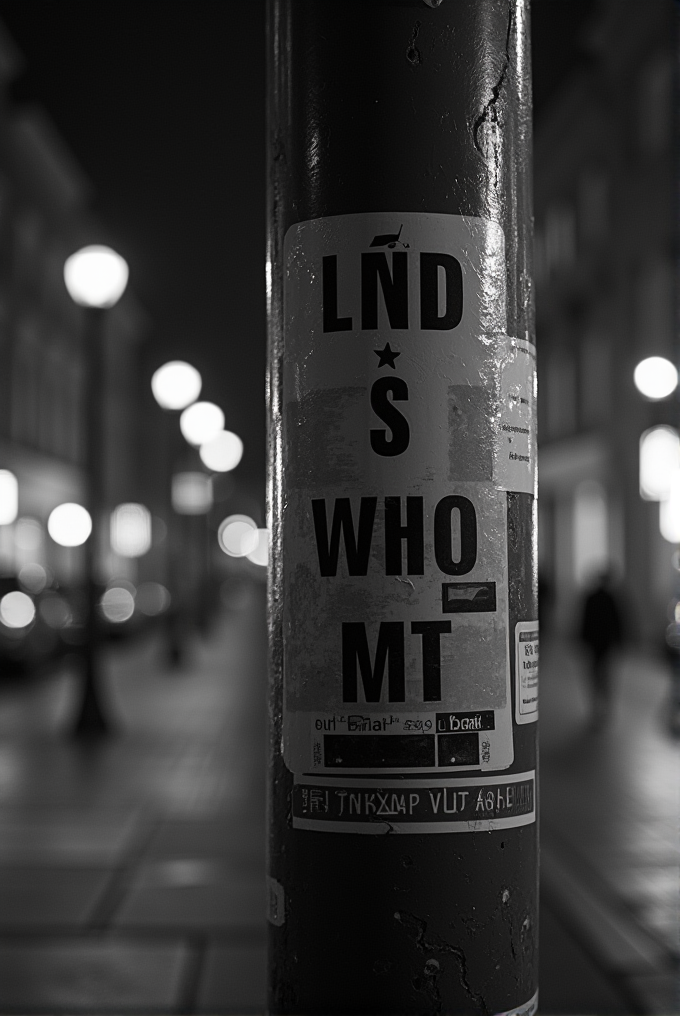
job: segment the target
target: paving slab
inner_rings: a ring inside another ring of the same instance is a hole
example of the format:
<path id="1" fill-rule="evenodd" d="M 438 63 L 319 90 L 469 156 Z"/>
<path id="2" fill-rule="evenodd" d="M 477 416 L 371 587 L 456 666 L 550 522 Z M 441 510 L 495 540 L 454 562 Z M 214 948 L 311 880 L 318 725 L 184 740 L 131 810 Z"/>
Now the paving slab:
<path id="1" fill-rule="evenodd" d="M 182 942 L 147 943 L 138 941 L 97 941 L 89 939 L 0 944 L 0 1010 L 4 1012 L 61 1013 L 126 1012 L 169 1012 L 176 1008 L 187 957 L 187 949 Z"/>
<path id="2" fill-rule="evenodd" d="M 87 921 L 111 876 L 111 871 L 104 869 L 74 868 L 63 868 L 3 867 L 0 873 L 0 929 L 4 932 L 15 929 L 80 926 Z"/>
<path id="3" fill-rule="evenodd" d="M 47 866 L 80 864 L 94 866 L 112 865 L 119 863 L 141 830 L 141 814 L 135 809 L 119 812 L 112 810 L 97 814 L 88 809 L 77 812 L 58 810 L 33 809 L 27 812 L 16 809 L 2 809 L 0 813 L 0 863 L 11 865 L 33 865 L 40 863 Z"/>
<path id="4" fill-rule="evenodd" d="M 615 984 L 604 975 L 588 952 L 569 934 L 548 908 L 542 905 L 540 909 L 539 994 L 539 1012 L 548 1016 L 553 1014 L 579 1016 L 586 1014 L 601 1016 L 630 1016 L 631 1011 L 628 999 Z"/>
<path id="5" fill-rule="evenodd" d="M 134 928 L 175 928 L 212 931 L 216 929 L 239 930 L 264 934 L 266 915 L 266 896 L 264 876 L 247 875 L 243 872 L 226 864 L 213 863 L 199 859 L 180 859 L 141 866 L 113 922 L 117 927 Z"/>
<path id="6" fill-rule="evenodd" d="M 199 1013 L 212 1013 L 255 1014 L 264 1013 L 266 998 L 266 950 L 264 946 L 250 947 L 213 945 L 209 948 L 205 961 L 195 1009 Z"/>

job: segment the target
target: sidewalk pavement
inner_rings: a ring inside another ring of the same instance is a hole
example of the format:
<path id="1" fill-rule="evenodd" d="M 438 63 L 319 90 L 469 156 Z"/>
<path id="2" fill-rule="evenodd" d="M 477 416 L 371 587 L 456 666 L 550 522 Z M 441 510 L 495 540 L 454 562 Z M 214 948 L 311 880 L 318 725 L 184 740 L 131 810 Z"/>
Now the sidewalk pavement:
<path id="1" fill-rule="evenodd" d="M 541 778 L 542 892 L 544 904 L 585 947 L 591 957 L 628 1000 L 631 1011 L 668 1014 L 680 1012 L 680 742 L 670 734 L 670 674 L 664 662 L 632 652 L 617 659 L 611 715 L 600 731 L 591 728 L 585 662 L 570 645 L 544 639 L 541 667 Z"/>
<path id="2" fill-rule="evenodd" d="M 109 654 L 107 695 L 118 724 L 117 735 L 89 748 L 65 737 L 73 707 L 74 677 L 66 671 L 39 682 L 0 686 L 0 1013 L 262 1013 L 265 967 L 264 870 L 265 685 L 264 589 L 251 587 L 204 641 L 194 643 L 186 670 L 171 673 L 163 668 L 161 645 L 153 639 Z M 655 719 L 664 684 L 663 672 L 644 663 L 644 691 L 639 693 L 638 665 L 625 661 L 619 707 L 610 729 L 597 739 L 582 733 L 584 714 L 577 660 L 557 648 L 548 652 L 544 669 L 543 810 L 546 821 L 541 951 L 541 1011 L 545 1013 L 670 1013 L 677 1010 L 666 1003 L 673 974 L 673 923 L 667 884 L 677 860 L 672 832 L 672 788 L 663 773 L 678 752 Z M 632 743 L 634 763 L 625 755 Z"/>

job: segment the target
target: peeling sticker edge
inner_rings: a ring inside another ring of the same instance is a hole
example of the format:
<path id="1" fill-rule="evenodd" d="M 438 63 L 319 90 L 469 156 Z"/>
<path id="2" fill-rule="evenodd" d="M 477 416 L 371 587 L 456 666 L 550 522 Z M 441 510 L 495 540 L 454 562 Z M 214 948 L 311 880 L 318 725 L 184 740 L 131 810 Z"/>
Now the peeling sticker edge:
<path id="1" fill-rule="evenodd" d="M 494 1016 L 534 1016 L 538 1008 L 538 999 L 539 993 L 538 989 L 527 1003 L 501 1013 L 494 1014 Z"/>
<path id="2" fill-rule="evenodd" d="M 267 874 L 266 878 L 267 890 L 267 918 L 270 923 L 278 927 L 285 925 L 285 891 L 282 885 L 275 879 Z"/>

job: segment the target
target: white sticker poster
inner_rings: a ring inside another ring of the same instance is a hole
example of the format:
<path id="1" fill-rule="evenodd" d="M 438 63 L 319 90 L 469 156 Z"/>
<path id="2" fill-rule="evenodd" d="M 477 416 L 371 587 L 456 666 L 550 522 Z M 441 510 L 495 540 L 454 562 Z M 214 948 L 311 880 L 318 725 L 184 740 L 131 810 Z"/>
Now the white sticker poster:
<path id="1" fill-rule="evenodd" d="M 507 587 L 507 490 L 535 491 L 533 356 L 529 344 L 506 336 L 504 238 L 499 226 L 483 219 L 430 213 L 356 213 L 308 221 L 290 227 L 285 240 L 283 433 L 287 454 L 287 499 L 283 508 L 284 688 L 284 758 L 294 774 L 398 775 L 505 769 L 513 762 Z"/>

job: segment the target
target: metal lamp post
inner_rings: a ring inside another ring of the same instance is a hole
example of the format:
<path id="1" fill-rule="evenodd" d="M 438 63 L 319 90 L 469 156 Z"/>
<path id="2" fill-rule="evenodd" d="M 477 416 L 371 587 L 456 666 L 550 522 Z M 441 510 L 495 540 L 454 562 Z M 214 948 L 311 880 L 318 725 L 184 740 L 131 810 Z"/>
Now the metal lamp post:
<path id="1" fill-rule="evenodd" d="M 104 336 L 105 312 L 116 304 L 125 290 L 129 273 L 126 261 L 110 248 L 98 244 L 80 249 L 67 259 L 64 266 L 64 278 L 67 290 L 74 302 L 85 308 L 85 334 L 86 404 L 84 417 L 86 454 L 85 458 L 88 492 L 88 503 L 92 521 L 92 530 L 86 545 L 87 594 L 86 599 L 85 642 L 83 649 L 84 678 L 82 696 L 74 730 L 76 736 L 95 736 L 109 732 L 110 724 L 102 704 L 98 675 L 98 658 L 99 638 L 97 554 L 105 505 L 105 468 L 103 406 L 105 389 Z"/>
<path id="2" fill-rule="evenodd" d="M 418 0 L 355 4 L 339 0 L 269 0 L 269 227 L 268 258 L 271 566 L 270 611 L 269 1012 L 281 1014 L 533 1014 L 537 1007 L 537 866 L 536 751 L 538 652 L 535 540 L 535 379 L 531 277 L 531 117 L 528 0 Z"/>

